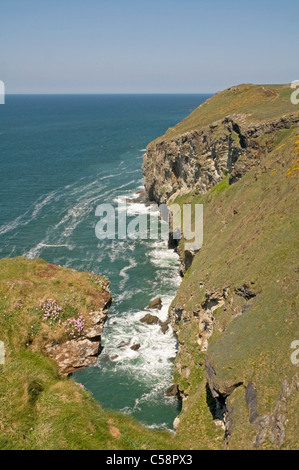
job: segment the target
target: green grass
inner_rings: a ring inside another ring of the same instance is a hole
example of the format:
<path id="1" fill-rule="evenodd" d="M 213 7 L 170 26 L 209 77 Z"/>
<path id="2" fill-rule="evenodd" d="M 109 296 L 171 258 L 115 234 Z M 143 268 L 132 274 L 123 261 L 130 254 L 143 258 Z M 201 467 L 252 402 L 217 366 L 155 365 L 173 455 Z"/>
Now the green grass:
<path id="1" fill-rule="evenodd" d="M 120 449 L 177 448 L 172 435 L 166 432 L 156 432 L 148 430 L 129 417 L 118 413 L 106 412 L 97 404 L 89 393 L 83 390 L 71 379 L 64 379 L 58 376 L 55 364 L 49 359 L 40 354 L 29 351 L 21 351 L 12 357 L 9 363 L 0 367 L 0 387 L 1 391 L 0 410 L 1 433 L 0 438 L 0 449 L 52 449 L 65 450 Z"/>
<path id="2" fill-rule="evenodd" d="M 230 178 L 226 177 L 225 178 L 211 189 L 211 192 L 219 194 L 229 187 L 229 179 Z"/>
<path id="3" fill-rule="evenodd" d="M 208 126 L 212 123 L 233 114 L 243 114 L 246 118 L 247 123 L 274 118 L 288 113 L 297 111 L 296 107 L 290 102 L 290 96 L 293 91 L 289 85 L 261 85 L 243 84 L 223 91 L 216 94 L 197 108 L 182 121 L 175 126 L 169 129 L 165 134 L 154 141 L 155 143 L 160 140 L 168 141 L 184 133 Z"/>

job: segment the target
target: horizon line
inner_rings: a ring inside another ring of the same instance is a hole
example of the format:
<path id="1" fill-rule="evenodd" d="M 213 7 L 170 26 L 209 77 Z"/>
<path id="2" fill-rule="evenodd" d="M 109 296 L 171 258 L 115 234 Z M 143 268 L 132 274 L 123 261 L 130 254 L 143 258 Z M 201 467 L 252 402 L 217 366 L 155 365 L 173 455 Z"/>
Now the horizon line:
<path id="1" fill-rule="evenodd" d="M 31 92 L 16 92 L 12 93 L 6 93 L 6 96 L 26 95 L 30 96 L 35 95 L 94 95 L 133 95 L 187 95 L 214 94 L 218 92 L 122 92 L 113 92 L 109 93 L 105 92 L 102 93 L 98 92 L 73 92 L 75 93 L 67 92 L 43 92 L 39 93 Z"/>
<path id="2" fill-rule="evenodd" d="M 288 83 L 251 83 L 243 83 L 236 85 L 232 85 L 226 88 L 215 91 L 209 91 L 201 92 L 197 91 L 181 92 L 14 92 L 10 93 L 6 92 L 6 96 L 25 95 L 31 96 L 34 95 L 94 95 L 110 95 L 108 96 L 115 95 L 213 95 L 219 92 L 224 91 L 230 88 L 244 85 L 261 86 L 284 86 L 291 85 L 292 82 Z"/>

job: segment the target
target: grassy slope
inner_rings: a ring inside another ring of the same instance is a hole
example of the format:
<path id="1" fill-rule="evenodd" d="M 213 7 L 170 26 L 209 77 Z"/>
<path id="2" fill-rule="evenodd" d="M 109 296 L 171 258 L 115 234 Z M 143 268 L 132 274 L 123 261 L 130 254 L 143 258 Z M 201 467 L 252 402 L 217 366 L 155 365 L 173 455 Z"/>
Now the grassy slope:
<path id="1" fill-rule="evenodd" d="M 270 118 L 274 118 L 288 113 L 297 111 L 296 107 L 290 102 L 290 96 L 293 90 L 287 85 L 250 85 L 245 84 L 233 87 L 218 93 L 201 105 L 183 120 L 175 126 L 168 129 L 166 133 L 161 137 L 154 141 L 165 140 L 167 141 L 189 131 L 202 128 L 229 115 L 238 114 L 244 114 L 248 123 L 252 121 L 258 121 Z"/>
<path id="2" fill-rule="evenodd" d="M 5 342 L 6 358 L 5 365 L 0 365 L 0 449 L 169 449 L 181 446 L 170 433 L 150 431 L 129 417 L 118 413 L 105 412 L 93 399 L 88 392 L 83 390 L 71 379 L 59 377 L 56 364 L 42 353 L 43 345 L 52 340 L 62 341 L 66 338 L 61 328 L 49 326 L 43 319 L 39 303 L 41 299 L 53 298 L 62 306 L 67 318 L 81 311 L 88 321 L 88 312 L 101 307 L 107 300 L 107 292 L 100 284 L 106 285 L 107 281 L 102 278 L 64 268 L 57 268 L 41 260 L 28 261 L 22 258 L 0 260 L 0 340 Z M 24 308 L 17 308 L 15 303 L 22 303 Z"/>
<path id="3" fill-rule="evenodd" d="M 185 276 L 173 304 L 184 308 L 189 321 L 179 324 L 179 340 L 185 344 L 177 360 L 182 368 L 189 367 L 192 371 L 188 379 L 176 372 L 176 378 L 185 392 L 189 394 L 181 419 L 178 436 L 189 434 L 189 445 L 196 446 L 198 440 L 205 444 L 208 436 L 215 444 L 219 443 L 219 430 L 211 428 L 211 416 L 207 403 L 209 397 L 205 388 L 204 358 L 197 345 L 198 320 L 193 314 L 205 300 L 205 291 L 219 289 L 229 286 L 229 296 L 225 305 L 214 312 L 214 332 L 209 343 L 208 356 L 217 372 L 217 381 L 221 384 L 231 384 L 241 382 L 246 386 L 252 380 L 258 392 L 258 416 L 273 413 L 281 393 L 284 379 L 289 385 L 298 368 L 290 362 L 291 342 L 299 337 L 298 320 L 298 266 L 299 244 L 298 240 L 299 222 L 298 208 L 299 204 L 298 182 L 299 170 L 299 128 L 276 132 L 272 137 L 276 149 L 266 157 L 260 168 L 252 170 L 234 185 L 229 186 L 226 178 L 203 197 L 190 194 L 178 198 L 174 201 L 181 204 L 191 202 L 204 204 L 204 244 Z M 232 393 L 231 402 L 234 407 L 234 431 L 230 440 L 230 448 L 252 448 L 258 426 L 249 423 L 249 411 L 244 398 L 244 386 Z M 298 392 L 289 397 L 286 426 L 286 438 L 283 447 L 298 448 Z M 245 283 L 252 286 L 259 295 L 247 303 L 248 309 L 241 316 L 233 317 L 245 304 L 245 300 L 234 292 L 234 288 L 239 288 Z M 276 445 L 267 439 L 261 448 L 272 448 Z M 182 123 L 182 129 L 189 119 Z M 205 288 L 199 288 L 202 281 Z"/>

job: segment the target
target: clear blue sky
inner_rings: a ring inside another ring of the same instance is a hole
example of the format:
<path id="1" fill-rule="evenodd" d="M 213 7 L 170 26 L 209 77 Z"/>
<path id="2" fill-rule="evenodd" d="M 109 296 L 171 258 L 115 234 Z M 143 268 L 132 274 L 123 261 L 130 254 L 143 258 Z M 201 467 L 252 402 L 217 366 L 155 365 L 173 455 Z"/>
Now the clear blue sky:
<path id="1" fill-rule="evenodd" d="M 247 82 L 258 83 L 286 83 L 299 78 L 299 0 L 207 0 L 0 0 L 0 79 L 5 82 L 7 93 L 194 93 L 214 92 L 234 84 Z"/>

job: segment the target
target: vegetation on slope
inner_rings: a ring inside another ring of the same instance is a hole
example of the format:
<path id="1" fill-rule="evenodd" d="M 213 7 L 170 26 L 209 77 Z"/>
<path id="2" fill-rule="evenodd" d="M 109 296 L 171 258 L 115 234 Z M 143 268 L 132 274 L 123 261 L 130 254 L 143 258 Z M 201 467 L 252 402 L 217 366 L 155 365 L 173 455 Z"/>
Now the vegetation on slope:
<path id="1" fill-rule="evenodd" d="M 299 195 L 298 191 L 299 163 L 299 127 L 280 131 L 272 135 L 274 150 L 263 159 L 259 167 L 254 168 L 233 185 L 229 186 L 227 177 L 204 196 L 197 196 L 192 193 L 176 198 L 175 203 L 200 203 L 204 205 L 204 243 L 185 276 L 172 305 L 172 313 L 180 345 L 175 375 L 184 399 L 183 409 L 177 436 L 189 434 L 189 445 L 193 446 L 198 439 L 219 441 L 219 414 L 215 417 L 215 406 L 223 404 L 225 430 L 222 431 L 222 444 L 231 449 L 298 448 L 298 367 L 291 363 L 291 343 L 299 338 L 298 319 L 298 268 Z M 202 339 L 206 335 L 209 344 L 207 351 L 201 351 Z M 211 412 L 215 419 L 214 430 L 211 434 Z M 210 392 L 212 388 L 219 398 L 218 402 L 213 399 Z M 206 322 L 202 329 L 201 318 Z M 183 250 L 183 240 L 179 249 Z"/>
<path id="2" fill-rule="evenodd" d="M 271 119 L 296 111 L 295 106 L 291 103 L 290 96 L 293 91 L 289 85 L 261 85 L 245 84 L 229 88 L 216 94 L 202 104 L 183 120 L 175 126 L 171 128 L 161 137 L 157 140 L 169 140 L 187 132 L 202 128 L 211 124 L 230 115 L 238 114 L 242 114 L 246 116 L 246 122 L 250 123 L 256 121 Z"/>

